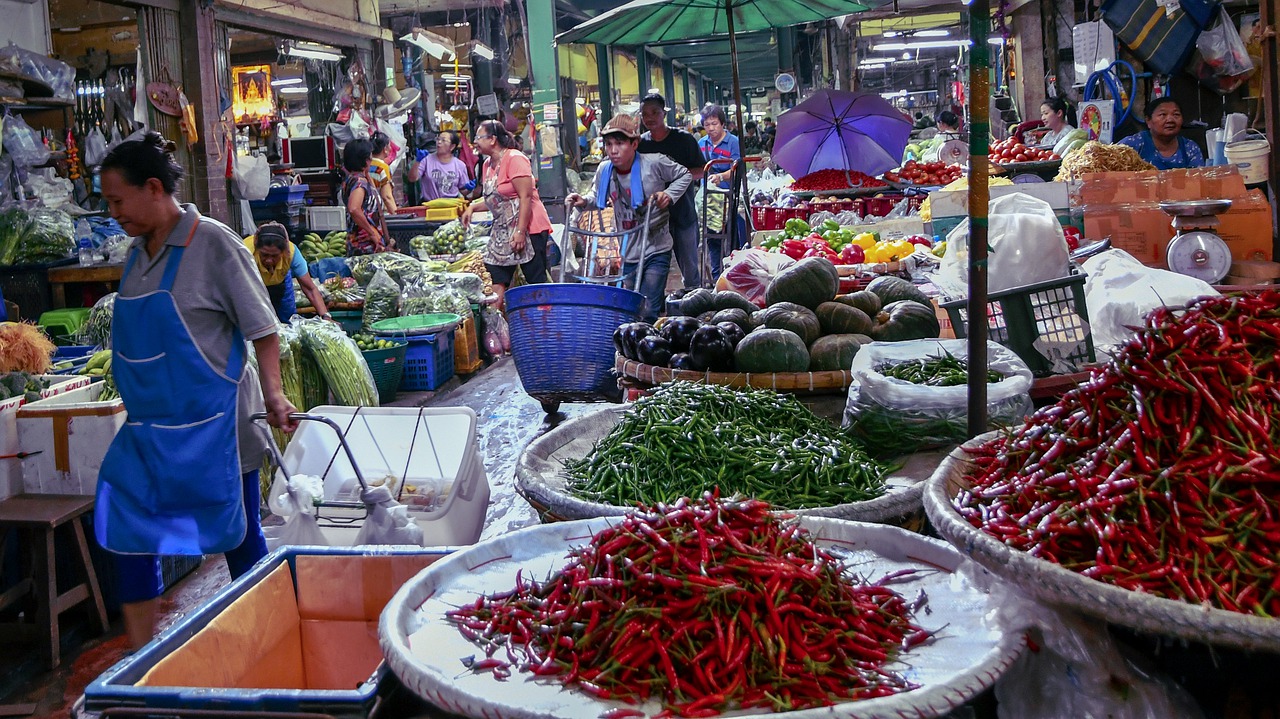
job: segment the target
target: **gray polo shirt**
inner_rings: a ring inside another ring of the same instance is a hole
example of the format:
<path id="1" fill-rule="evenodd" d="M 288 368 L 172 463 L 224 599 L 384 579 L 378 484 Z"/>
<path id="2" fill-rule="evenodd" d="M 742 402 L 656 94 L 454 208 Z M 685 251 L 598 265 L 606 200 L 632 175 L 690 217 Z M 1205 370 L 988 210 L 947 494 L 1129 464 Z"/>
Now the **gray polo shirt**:
<path id="1" fill-rule="evenodd" d="M 131 246 L 139 251 L 132 267 L 122 282 L 119 291 L 121 297 L 134 297 L 158 290 L 173 247 L 185 244 L 197 219 L 199 224 L 183 256 L 174 281 L 172 292 L 177 308 L 199 349 L 214 368 L 224 369 L 230 356 L 234 327 L 239 327 L 245 339 L 252 341 L 277 333 L 277 317 L 251 255 L 240 237 L 230 228 L 214 219 L 202 216 L 193 204 L 183 204 L 181 218 L 157 256 L 149 258 L 144 247 L 145 239 L 137 238 Z M 264 403 L 258 375 L 246 369 L 240 380 L 237 407 L 240 458 L 242 473 L 261 467 L 265 446 L 261 431 L 253 429 L 247 419 L 251 413 L 263 411 Z M 180 386 L 171 391 L 183 391 Z"/>
<path id="2" fill-rule="evenodd" d="M 641 185 L 647 198 L 660 191 L 665 191 L 671 198 L 673 207 L 688 189 L 692 181 L 692 177 L 688 170 L 664 154 L 636 154 L 636 160 L 641 166 Z M 649 230 L 646 257 L 671 250 L 673 245 L 670 223 L 670 208 L 660 209 L 652 205 L 645 205 L 636 221 L 647 221 Z M 615 219 L 628 219 L 632 213 L 630 202 L 630 172 L 624 174 L 614 169 L 613 180 L 607 205 L 613 206 Z M 608 163 L 601 163 L 592 182 L 591 188 L 585 196 L 589 206 L 594 206 L 601 175 Z M 628 246 L 625 262 L 638 262 L 640 258 L 639 234 Z"/>

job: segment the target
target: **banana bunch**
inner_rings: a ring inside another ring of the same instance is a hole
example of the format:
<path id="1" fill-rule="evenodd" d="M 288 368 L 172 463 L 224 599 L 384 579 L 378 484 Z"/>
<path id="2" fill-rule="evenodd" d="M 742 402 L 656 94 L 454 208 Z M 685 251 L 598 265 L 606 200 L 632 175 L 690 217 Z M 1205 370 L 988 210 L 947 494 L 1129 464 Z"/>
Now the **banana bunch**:
<path id="1" fill-rule="evenodd" d="M 485 266 L 480 252 L 474 251 L 465 254 L 454 263 L 448 266 L 448 271 L 454 273 L 471 273 L 480 277 L 483 284 L 483 292 L 487 295 L 492 294 L 492 278 Z"/>
<path id="2" fill-rule="evenodd" d="M 303 241 L 299 244 L 299 248 L 307 262 L 314 262 L 323 259 L 346 256 L 347 231 L 332 231 L 323 237 L 314 232 L 305 234 Z"/>
<path id="3" fill-rule="evenodd" d="M 460 212 L 468 206 L 469 202 L 466 198 L 455 197 L 453 198 L 436 198 L 423 203 L 428 209 L 451 209 L 455 208 Z"/>
<path id="4" fill-rule="evenodd" d="M 106 349 L 95 353 L 81 370 L 79 374 L 93 376 L 103 376 L 110 372 L 111 366 L 112 350 Z"/>

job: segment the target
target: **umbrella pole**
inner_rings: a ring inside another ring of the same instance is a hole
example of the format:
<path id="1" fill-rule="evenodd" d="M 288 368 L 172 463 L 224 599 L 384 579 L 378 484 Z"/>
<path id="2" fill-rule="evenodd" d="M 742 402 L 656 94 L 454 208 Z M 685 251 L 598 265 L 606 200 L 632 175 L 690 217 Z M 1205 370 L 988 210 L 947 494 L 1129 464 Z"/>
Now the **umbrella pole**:
<path id="1" fill-rule="evenodd" d="M 740 139 L 744 136 L 745 128 L 742 112 L 742 98 L 737 60 L 736 37 L 733 12 L 733 0 L 725 0 L 725 4 L 731 56 L 731 66 L 733 89 L 735 104 L 735 117 Z M 745 171 L 740 173 L 735 171 L 735 181 L 740 182 L 740 200 L 750 202 Z M 735 205 L 729 219 L 734 225 L 730 232 L 731 237 L 736 236 L 737 216 L 738 209 Z M 735 244 L 743 244 L 747 238 L 736 238 Z M 713 273 L 717 272 L 718 268 L 712 268 Z M 736 179 L 739 174 L 742 180 Z M 738 162 L 746 162 L 743 158 Z M 738 249 L 735 247 L 730 251 Z"/>
<path id="2" fill-rule="evenodd" d="M 970 114 L 969 140 L 970 160 L 969 174 L 970 264 L 968 274 L 968 427 L 970 436 L 979 435 L 987 430 L 987 341 L 988 331 L 987 308 L 988 297 L 989 127 L 989 55 L 987 38 L 990 24 L 990 0 L 973 0 L 969 6 L 971 43 L 969 74 L 970 87 L 969 92 Z"/>

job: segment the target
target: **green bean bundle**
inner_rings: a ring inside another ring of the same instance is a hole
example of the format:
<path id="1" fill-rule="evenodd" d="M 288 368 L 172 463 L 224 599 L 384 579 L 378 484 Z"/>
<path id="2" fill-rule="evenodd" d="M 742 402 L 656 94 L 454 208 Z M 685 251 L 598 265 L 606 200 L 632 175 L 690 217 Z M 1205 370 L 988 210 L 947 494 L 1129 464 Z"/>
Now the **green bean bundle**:
<path id="1" fill-rule="evenodd" d="M 718 488 L 722 496 L 741 494 L 787 509 L 829 506 L 871 499 L 883 495 L 888 467 L 869 458 L 858 443 L 794 399 L 768 390 L 739 390 L 713 385 L 674 381 L 636 402 L 607 436 L 599 441 L 587 457 L 565 463 L 570 491 L 583 498 L 620 506 L 672 502 Z"/>
<path id="2" fill-rule="evenodd" d="M 307 349 L 314 358 L 339 403 L 346 406 L 379 407 L 377 390 L 369 368 L 354 341 L 335 325 L 323 320 L 316 319 L 298 322 L 299 332 Z"/>

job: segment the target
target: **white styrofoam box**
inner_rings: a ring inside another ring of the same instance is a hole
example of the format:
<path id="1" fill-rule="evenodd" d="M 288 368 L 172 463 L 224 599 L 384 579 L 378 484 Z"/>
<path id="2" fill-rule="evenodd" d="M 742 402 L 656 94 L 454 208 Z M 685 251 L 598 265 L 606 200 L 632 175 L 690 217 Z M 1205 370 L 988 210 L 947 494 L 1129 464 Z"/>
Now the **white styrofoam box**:
<path id="1" fill-rule="evenodd" d="M 1016 192 L 1027 194 L 1046 201 L 1056 211 L 1065 211 L 1069 209 L 1069 193 L 1067 183 L 1060 182 L 1026 183 L 1010 185 L 993 186 L 989 188 L 991 200 Z M 961 217 L 968 216 L 968 189 L 947 191 L 939 190 L 930 193 L 930 208 L 933 217 Z"/>
<path id="2" fill-rule="evenodd" d="M 347 215 L 346 208 L 341 206 L 312 206 L 307 208 L 307 227 L 309 231 L 323 234 L 330 231 L 340 231 L 347 228 Z"/>
<path id="3" fill-rule="evenodd" d="M 424 531 L 425 546 L 470 545 L 480 539 L 490 495 L 486 473 L 478 452 L 475 412 L 465 407 L 431 408 L 384 407 L 371 408 L 320 406 L 308 413 L 331 418 L 341 427 L 364 477 L 370 485 L 388 484 Z M 357 478 L 333 428 L 318 422 L 302 421 L 284 455 L 284 473 L 314 475 L 324 480 L 324 503 L 318 510 L 319 526 L 334 546 L 351 545 L 367 513 L 360 502 Z"/>
<path id="4" fill-rule="evenodd" d="M 24 451 L 20 443 L 17 426 L 17 409 L 27 403 L 23 397 L 14 397 L 0 402 L 0 455 L 12 455 Z M 22 473 L 19 460 L 15 459 L 0 459 L 0 500 L 21 493 L 23 489 Z M 42 375 L 41 378 L 50 382 L 50 386 L 41 392 L 42 398 L 47 398 L 88 385 L 91 380 L 89 376 Z"/>
<path id="5" fill-rule="evenodd" d="M 22 451 L 34 454 L 21 460 L 22 489 L 27 493 L 91 495 L 95 493 L 99 471 L 108 448 L 126 418 L 123 402 L 119 399 L 103 402 L 96 400 L 106 385 L 101 381 L 23 406 L 16 411 L 17 432 Z"/>

